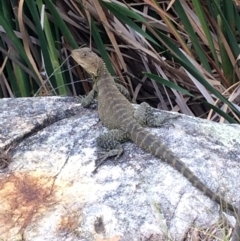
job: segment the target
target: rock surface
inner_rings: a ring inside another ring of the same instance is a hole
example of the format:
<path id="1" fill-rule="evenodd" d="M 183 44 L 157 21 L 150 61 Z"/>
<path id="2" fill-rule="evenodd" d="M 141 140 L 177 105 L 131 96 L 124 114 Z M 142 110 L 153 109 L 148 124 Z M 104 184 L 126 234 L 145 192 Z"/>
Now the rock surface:
<path id="1" fill-rule="evenodd" d="M 74 98 L 49 97 L 39 98 L 5 99 L 0 100 L 0 149 L 7 148 L 15 143 L 14 147 L 8 151 L 12 161 L 0 174 L 0 240 L 14 241 L 18 240 L 33 241 L 44 240 L 48 241 L 75 240 L 87 241 L 94 240 L 133 240 L 166 240 L 170 238 L 176 240 L 181 240 L 189 229 L 195 227 L 201 229 L 216 223 L 219 218 L 219 206 L 196 189 L 180 174 L 175 170 L 150 154 L 144 152 L 132 143 L 124 144 L 125 152 L 116 165 L 109 159 L 94 176 L 92 173 L 97 157 L 96 137 L 102 132 L 106 130 L 99 121 L 96 110 L 85 110 Z M 205 183 L 213 190 L 224 195 L 225 199 L 236 205 L 240 198 L 240 192 L 235 191 L 240 189 L 240 125 L 219 124 L 182 115 L 182 117 L 174 120 L 171 126 L 148 130 L 159 136 L 178 157 Z M 162 116 L 167 115 L 159 111 Z"/>

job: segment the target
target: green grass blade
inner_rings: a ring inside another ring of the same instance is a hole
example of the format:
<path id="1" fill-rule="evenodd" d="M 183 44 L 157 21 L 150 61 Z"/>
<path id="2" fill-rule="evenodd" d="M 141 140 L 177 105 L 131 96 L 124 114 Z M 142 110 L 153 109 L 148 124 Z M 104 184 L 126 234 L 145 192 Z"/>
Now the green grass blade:
<path id="1" fill-rule="evenodd" d="M 143 23 L 147 21 L 143 18 L 143 17 L 132 10 L 126 7 L 123 7 L 122 5 L 111 2 L 111 4 L 109 1 L 109 3 L 105 1 L 101 1 L 101 4 L 105 6 L 107 8 L 115 9 L 115 11 L 116 11 L 122 15 L 127 16 L 136 20 Z"/>
<path id="2" fill-rule="evenodd" d="M 14 93 L 16 97 L 27 97 L 31 95 L 29 81 L 25 81 L 28 80 L 28 76 L 20 67 L 15 64 L 14 65 L 14 72 L 16 77 L 17 75 L 17 79 L 18 91 L 17 91 Z"/>
<path id="3" fill-rule="evenodd" d="M 236 25 L 234 11 L 235 6 L 234 5 L 233 1 L 225 0 L 222 1 L 223 8 L 222 6 L 223 12 L 223 13 L 227 22 L 228 23 L 230 28 L 232 32 L 235 32 Z"/>
<path id="4" fill-rule="evenodd" d="M 63 76 L 61 73 L 61 69 L 58 57 L 57 52 L 55 45 L 55 41 L 54 40 L 56 36 L 53 36 L 54 32 L 50 27 L 47 17 L 45 16 L 44 26 L 45 34 L 48 45 L 50 56 L 53 68 L 58 71 L 55 73 L 54 74 L 56 81 L 55 85 L 53 85 L 56 90 L 57 88 L 58 93 L 62 96 L 67 94 L 65 86 L 65 84 Z"/>
<path id="5" fill-rule="evenodd" d="M 174 3 L 174 7 L 181 20 L 181 23 L 184 27 L 186 31 L 192 42 L 193 46 L 196 51 L 196 55 L 199 57 L 200 61 L 206 70 L 210 73 L 211 73 L 211 68 L 208 61 L 207 57 L 206 57 L 204 52 L 200 46 L 198 38 L 187 16 L 179 0 L 176 0 Z"/>
<path id="6" fill-rule="evenodd" d="M 200 101 L 203 103 L 208 106 L 216 112 L 221 116 L 223 117 L 228 121 L 230 122 L 228 123 L 239 124 L 235 119 L 230 116 L 225 112 L 223 111 L 219 108 L 214 105 L 210 104 L 211 103 L 204 101 Z"/>
<path id="7" fill-rule="evenodd" d="M 176 90 L 180 92 L 189 96 L 193 97 L 195 96 L 191 94 L 191 93 L 177 85 L 165 79 L 151 73 L 145 72 L 142 73 L 144 74 L 148 77 L 155 80 L 155 81 L 168 87 Z"/>
<path id="8" fill-rule="evenodd" d="M 46 38 L 41 26 L 41 20 L 39 14 L 39 13 L 41 10 L 42 2 L 37 1 L 39 9 L 39 12 L 38 10 L 35 1 L 29 0 L 25 0 L 25 2 L 27 5 L 29 9 L 33 19 L 36 29 L 40 44 L 40 46 L 44 61 L 46 69 L 48 76 L 51 76 L 50 79 L 49 81 L 54 82 L 55 80 L 55 76 L 53 75 L 52 77 L 51 74 L 52 74 L 54 70 L 52 65 L 50 57 L 47 43 Z"/>
<path id="9" fill-rule="evenodd" d="M 58 11 L 55 6 L 52 2 L 51 0 L 45 0 L 47 6 L 53 17 L 53 19 L 54 23 L 58 26 L 61 31 L 63 35 L 69 43 L 73 48 L 74 49 L 78 48 L 78 46 L 71 33 L 68 27 L 58 12 Z"/>
<path id="10" fill-rule="evenodd" d="M 10 21 L 13 19 L 11 6 L 8 1 L 1 1 L 1 5 L 0 3 L 1 8 L 0 11 L 2 12 L 2 16 L 8 21 L 9 27 L 13 29 L 14 24 L 13 21 Z"/>
<path id="11" fill-rule="evenodd" d="M 109 72 L 114 76 L 115 74 L 115 72 L 113 68 L 107 52 L 105 46 L 101 37 L 99 33 L 99 31 L 93 19 L 91 19 L 91 23 L 92 35 L 95 42 L 97 46 L 99 51 L 100 51 L 101 56 L 103 59 Z"/>
<path id="12" fill-rule="evenodd" d="M 228 80 L 228 86 L 226 86 L 228 89 L 233 82 L 233 77 L 234 71 L 233 66 L 230 60 L 227 52 L 220 34 L 219 31 L 224 31 L 224 26 L 222 26 L 222 23 L 221 18 L 218 17 L 218 24 L 219 28 L 217 31 L 218 41 L 219 45 L 219 49 L 221 58 L 221 62 L 222 70 L 226 79 Z"/>
<path id="13" fill-rule="evenodd" d="M 237 9 L 234 5 L 234 14 L 236 27 L 238 32 L 240 32 L 240 17 Z"/>
<path id="14" fill-rule="evenodd" d="M 9 24 L 3 16 L 4 15 L 0 14 L 0 25 L 2 25 L 2 26 L 6 32 L 6 33 L 13 43 L 15 47 L 19 52 L 19 53 L 26 63 L 27 63 L 31 66 L 27 57 L 25 51 L 21 42 L 17 37 L 12 29 Z"/>
<path id="15" fill-rule="evenodd" d="M 208 22 L 202 8 L 202 4 L 201 1 L 198 0 L 194 0 L 192 1 L 195 8 L 196 13 L 198 17 L 202 27 L 210 48 L 212 54 L 216 65 L 219 67 L 219 63 L 217 55 L 212 38 L 209 28 Z"/>
<path id="16" fill-rule="evenodd" d="M 218 11 L 219 16 L 220 15 L 223 26 L 225 30 L 226 35 L 226 39 L 227 39 L 233 53 L 236 59 L 239 56 L 240 52 L 240 51 L 236 38 L 233 33 L 229 24 L 223 14 L 221 10 L 216 2 L 216 0 L 213 0 L 213 3 Z"/>
<path id="17" fill-rule="evenodd" d="M 11 40 L 13 44 L 18 51 L 20 55 L 19 59 L 20 59 L 21 62 L 23 62 L 28 65 L 30 69 L 32 69 L 29 61 L 26 54 L 22 44 L 21 45 L 21 41 L 18 39 L 13 30 L 11 27 L 11 23 L 10 25 L 3 16 L 4 15 L 0 13 L 0 23 L 6 32 L 6 33 Z M 17 97 L 23 96 L 22 97 L 28 96 L 31 94 L 28 77 L 21 68 L 20 68 L 14 64 L 14 70 L 17 81 L 18 90 L 15 89 L 15 93 Z M 12 50 L 12 53 L 15 54 L 15 50 Z M 36 79 L 38 79 L 36 75 Z"/>
<path id="18" fill-rule="evenodd" d="M 131 19 L 127 16 L 122 13 L 124 12 L 119 12 L 116 8 L 116 6 L 113 7 L 112 4 L 113 3 L 101 2 L 103 6 L 105 6 L 109 11 L 113 13 L 115 17 L 116 17 L 121 21 L 126 24 L 133 29 L 139 33 L 144 37 L 156 45 L 159 46 L 159 44 L 148 34 L 144 31 Z"/>

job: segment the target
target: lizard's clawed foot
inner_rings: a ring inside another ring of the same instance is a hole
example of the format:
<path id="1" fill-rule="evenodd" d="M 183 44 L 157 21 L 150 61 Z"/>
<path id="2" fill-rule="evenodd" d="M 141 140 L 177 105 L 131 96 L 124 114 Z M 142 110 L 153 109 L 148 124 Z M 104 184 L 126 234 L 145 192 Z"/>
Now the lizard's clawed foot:
<path id="1" fill-rule="evenodd" d="M 82 107 L 86 108 L 95 109 L 97 106 L 97 101 L 95 100 L 89 101 L 89 98 L 86 96 L 78 96 L 78 99 L 82 106 Z"/>
<path id="2" fill-rule="evenodd" d="M 85 103 L 83 102 L 86 102 L 86 95 L 79 95 L 76 97 L 78 101 L 79 102 L 83 105 L 83 108 Z"/>
<path id="3" fill-rule="evenodd" d="M 179 118 L 180 117 L 182 116 L 166 117 L 162 119 L 163 118 L 159 118 L 156 116 L 149 116 L 147 120 L 148 126 L 153 127 L 167 127 L 174 126 L 174 124 L 173 123 L 169 123 L 170 120 L 174 120 Z"/>
<path id="4" fill-rule="evenodd" d="M 97 95 L 97 92 L 94 87 L 89 93 L 87 96 L 79 96 L 80 104 L 81 102 L 82 107 L 87 108 L 93 107 L 91 106 L 96 103 L 95 99 Z"/>
<path id="5" fill-rule="evenodd" d="M 114 160 L 116 161 L 123 152 L 123 149 L 121 145 L 120 145 L 115 149 L 111 149 L 113 150 L 100 152 L 97 154 L 99 154 L 98 163 L 95 163 L 95 168 L 92 173 L 96 173 L 97 169 L 110 157 L 111 157 L 115 156 Z"/>

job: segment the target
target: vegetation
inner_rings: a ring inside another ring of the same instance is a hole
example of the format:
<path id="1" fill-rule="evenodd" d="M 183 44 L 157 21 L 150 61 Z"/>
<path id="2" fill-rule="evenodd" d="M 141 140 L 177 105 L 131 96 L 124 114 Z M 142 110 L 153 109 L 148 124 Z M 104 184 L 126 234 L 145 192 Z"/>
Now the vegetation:
<path id="1" fill-rule="evenodd" d="M 130 90 L 134 102 L 148 101 L 152 105 L 163 109 L 177 111 L 190 115 L 213 119 L 220 122 L 226 120 L 231 123 L 240 123 L 239 94 L 239 85 L 240 73 L 238 57 L 240 52 L 239 45 L 240 19 L 238 3 L 232 0 L 186 0 L 164 1 L 143 0 L 127 1 L 121 0 L 115 1 L 93 0 L 72 1 L 30 0 L 10 0 L 0 2 L 0 56 L 1 62 L 0 97 L 17 97 L 45 95 L 75 95 L 87 93 L 91 87 L 90 81 L 77 81 L 89 79 L 87 75 L 79 67 L 71 68 L 76 64 L 69 58 L 71 49 L 81 46 L 90 46 L 102 56 L 110 72 Z"/>

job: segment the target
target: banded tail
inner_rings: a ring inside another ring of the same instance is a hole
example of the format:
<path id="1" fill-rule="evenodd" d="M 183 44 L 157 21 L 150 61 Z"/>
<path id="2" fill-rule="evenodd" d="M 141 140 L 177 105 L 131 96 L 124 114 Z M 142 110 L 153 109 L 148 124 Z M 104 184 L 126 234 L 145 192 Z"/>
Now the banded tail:
<path id="1" fill-rule="evenodd" d="M 218 203 L 223 210 L 229 210 L 235 213 L 238 211 L 236 207 L 226 201 L 220 196 L 216 194 L 208 187 L 181 161 L 180 161 L 168 147 L 156 137 L 141 126 L 141 125 L 137 123 L 133 126 L 131 122 L 126 128 L 130 132 L 132 141 L 144 150 L 154 155 L 167 163 L 172 166 L 191 182 L 192 185 L 197 188 L 201 191 L 212 200 Z"/>

